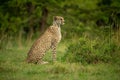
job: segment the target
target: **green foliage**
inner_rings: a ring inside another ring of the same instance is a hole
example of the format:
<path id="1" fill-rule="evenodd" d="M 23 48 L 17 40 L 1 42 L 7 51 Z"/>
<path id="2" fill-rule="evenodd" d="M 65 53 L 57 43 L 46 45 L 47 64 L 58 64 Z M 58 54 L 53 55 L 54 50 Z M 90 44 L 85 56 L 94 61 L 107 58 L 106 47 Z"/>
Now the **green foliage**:
<path id="1" fill-rule="evenodd" d="M 62 27 L 63 38 L 68 39 L 70 39 L 74 37 L 72 36 L 78 37 L 78 33 L 80 37 L 85 30 L 86 30 L 86 27 L 84 26 L 97 26 L 96 28 L 108 26 L 110 26 L 114 28 L 118 28 L 120 21 L 120 16 L 119 18 L 120 13 L 119 6 L 118 4 L 120 3 L 119 0 L 105 0 L 107 1 L 101 0 L 93 0 L 95 1 L 89 0 L 73 0 L 75 1 L 69 0 L 39 0 L 15 0 L 2 0 L 3 3 L 1 3 L 0 8 L 0 43 L 1 45 L 5 38 L 6 40 L 10 38 L 11 36 L 15 38 L 19 38 L 20 41 L 23 38 L 25 38 L 27 43 L 28 42 L 33 38 L 34 34 L 41 33 L 40 31 L 41 31 L 43 27 L 43 30 L 47 29 L 46 28 L 46 26 L 50 26 L 52 23 L 53 16 L 58 15 L 63 16 L 65 19 L 65 23 L 64 27 Z M 43 26 L 42 27 L 42 22 L 45 25 Z"/>
<path id="2" fill-rule="evenodd" d="M 85 37 L 81 37 L 76 43 L 70 44 L 68 48 L 64 57 L 62 58 L 66 61 L 71 62 L 79 62 L 84 64 L 85 63 L 91 63 L 106 62 L 104 63 L 109 62 L 115 62 L 116 60 L 117 59 L 118 59 L 120 55 L 119 56 L 119 51 L 120 47 L 119 47 L 112 41 L 110 39 L 100 40 L 100 38 L 95 38 L 97 39 L 92 40 L 89 38 Z"/>

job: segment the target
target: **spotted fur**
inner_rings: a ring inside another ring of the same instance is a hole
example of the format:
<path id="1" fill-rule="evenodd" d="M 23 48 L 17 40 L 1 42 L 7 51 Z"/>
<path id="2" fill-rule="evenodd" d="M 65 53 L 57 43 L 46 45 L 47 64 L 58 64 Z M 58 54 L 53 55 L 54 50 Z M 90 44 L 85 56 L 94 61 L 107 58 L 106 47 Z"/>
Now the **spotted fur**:
<path id="1" fill-rule="evenodd" d="M 27 62 L 30 63 L 38 63 L 42 64 L 43 63 L 42 59 L 44 56 L 47 50 L 52 49 L 53 57 L 53 61 L 56 61 L 56 47 L 59 42 L 60 42 L 61 38 L 61 32 L 60 25 L 63 25 L 64 23 L 64 18 L 60 16 L 55 16 L 53 19 L 53 25 L 48 28 L 41 37 L 36 40 L 33 44 L 31 48 L 28 53 L 27 58 Z"/>

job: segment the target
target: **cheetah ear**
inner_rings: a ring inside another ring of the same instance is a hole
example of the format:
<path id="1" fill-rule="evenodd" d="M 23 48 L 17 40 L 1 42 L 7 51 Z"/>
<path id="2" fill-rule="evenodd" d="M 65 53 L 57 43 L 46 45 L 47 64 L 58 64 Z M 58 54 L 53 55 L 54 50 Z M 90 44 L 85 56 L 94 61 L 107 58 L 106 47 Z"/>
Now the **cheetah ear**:
<path id="1" fill-rule="evenodd" d="M 58 17 L 56 16 L 54 16 L 53 19 L 54 20 L 56 21 Z"/>

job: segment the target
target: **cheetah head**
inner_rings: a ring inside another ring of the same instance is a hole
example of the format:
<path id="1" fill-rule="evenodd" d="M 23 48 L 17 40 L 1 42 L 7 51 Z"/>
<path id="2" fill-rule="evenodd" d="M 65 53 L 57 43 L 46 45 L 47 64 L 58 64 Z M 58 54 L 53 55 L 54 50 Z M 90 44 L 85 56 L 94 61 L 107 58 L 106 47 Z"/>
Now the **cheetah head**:
<path id="1" fill-rule="evenodd" d="M 53 16 L 53 21 L 54 23 L 52 24 L 56 24 L 60 26 L 60 25 L 64 25 L 64 18 L 60 16 L 55 16 L 54 18 Z"/>

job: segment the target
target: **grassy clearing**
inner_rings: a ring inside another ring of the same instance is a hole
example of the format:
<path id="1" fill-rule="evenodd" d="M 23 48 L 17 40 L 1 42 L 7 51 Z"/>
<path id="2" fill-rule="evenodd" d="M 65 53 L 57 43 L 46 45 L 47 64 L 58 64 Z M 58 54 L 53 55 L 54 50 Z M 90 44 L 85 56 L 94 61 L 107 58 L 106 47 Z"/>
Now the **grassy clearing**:
<path id="1" fill-rule="evenodd" d="M 101 63 L 97 64 L 83 65 L 79 63 L 70 63 L 62 62 L 61 57 L 64 55 L 66 47 L 64 43 L 63 43 L 59 45 L 58 50 L 58 59 L 57 57 L 58 62 L 54 63 L 51 63 L 51 52 L 49 51 L 45 57 L 44 60 L 46 60 L 50 62 L 49 64 L 42 65 L 28 64 L 24 62 L 27 53 L 29 49 L 28 47 L 20 49 L 14 48 L 3 50 L 0 51 L 0 80 L 2 79 L 3 80 L 119 80 L 120 78 L 120 69 L 119 65 L 110 63 L 109 64 Z"/>

